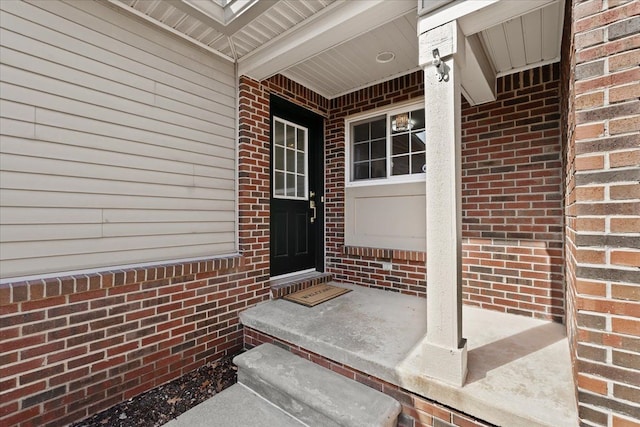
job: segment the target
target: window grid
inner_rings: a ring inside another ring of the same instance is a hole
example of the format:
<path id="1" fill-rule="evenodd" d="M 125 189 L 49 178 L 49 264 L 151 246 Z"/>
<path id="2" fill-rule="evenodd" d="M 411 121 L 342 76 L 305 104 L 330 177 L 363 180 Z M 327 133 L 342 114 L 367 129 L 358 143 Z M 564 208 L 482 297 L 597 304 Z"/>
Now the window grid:
<path id="1" fill-rule="evenodd" d="M 380 115 L 350 123 L 350 182 L 360 182 L 397 178 L 424 173 L 425 161 L 425 145 L 426 139 L 424 109 L 408 107 L 404 110 L 396 110 Z M 397 118 L 404 115 L 408 122 L 405 128 L 397 128 L 395 123 L 402 123 Z"/>
<path id="2" fill-rule="evenodd" d="M 425 129 L 424 109 L 420 109 L 395 115 L 391 115 L 391 164 L 390 168 L 392 176 L 417 174 L 424 172 L 425 158 Z M 408 114 L 409 120 L 409 127 L 405 130 L 398 130 L 394 129 L 395 117 L 403 114 Z"/>
<path id="3" fill-rule="evenodd" d="M 353 174 L 352 178 L 356 180 L 382 178 L 386 177 L 387 172 L 387 151 L 386 116 L 376 117 L 365 122 L 354 124 L 353 129 L 354 140 L 353 149 Z"/>
<path id="4" fill-rule="evenodd" d="M 307 169 L 308 158 L 307 154 L 308 140 L 308 133 L 306 128 L 291 123 L 278 118 L 274 118 L 274 156 L 273 179 L 273 192 L 274 198 L 284 199 L 307 200 L 308 188 L 308 180 Z"/>

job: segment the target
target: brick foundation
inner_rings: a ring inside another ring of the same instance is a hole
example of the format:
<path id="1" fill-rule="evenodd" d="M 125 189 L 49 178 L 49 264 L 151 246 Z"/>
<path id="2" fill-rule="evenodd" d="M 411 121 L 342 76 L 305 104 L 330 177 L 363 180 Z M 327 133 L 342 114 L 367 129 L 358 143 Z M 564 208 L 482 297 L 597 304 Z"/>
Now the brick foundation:
<path id="1" fill-rule="evenodd" d="M 335 268 L 341 267 L 341 275 L 336 279 L 342 282 L 358 284 L 378 289 L 383 289 L 415 296 L 426 297 L 426 253 L 424 252 L 343 246 L 343 258 Z M 385 270 L 382 263 L 391 263 L 392 270 Z"/>
<path id="2" fill-rule="evenodd" d="M 246 264 L 241 256 L 197 262 L 178 264 L 18 283 L 0 289 L 2 349 L 0 424 L 10 426 L 58 426 L 78 421 L 182 375 L 220 357 L 238 352 L 242 347 L 242 331 L 237 312 L 268 298 L 269 290 L 255 266 Z"/>
<path id="3" fill-rule="evenodd" d="M 250 328 L 244 327 L 244 348 L 249 349 L 264 343 L 271 343 L 279 346 L 301 357 L 333 371 L 350 379 L 354 380 L 388 395 L 400 402 L 402 406 L 402 412 L 399 417 L 398 427 L 422 427 L 444 425 L 450 425 L 462 427 L 486 427 L 492 424 L 479 420 L 433 401 L 422 397 L 407 390 L 347 366 L 306 350 L 298 346 L 262 333 Z"/>

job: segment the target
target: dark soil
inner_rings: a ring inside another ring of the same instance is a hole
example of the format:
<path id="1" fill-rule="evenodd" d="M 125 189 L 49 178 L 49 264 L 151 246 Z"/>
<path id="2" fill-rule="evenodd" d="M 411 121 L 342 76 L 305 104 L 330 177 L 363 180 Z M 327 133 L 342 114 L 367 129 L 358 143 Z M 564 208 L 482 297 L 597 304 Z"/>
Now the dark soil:
<path id="1" fill-rule="evenodd" d="M 233 356 L 228 356 L 217 362 L 210 363 L 171 382 L 156 388 L 72 425 L 72 427 L 91 427 L 116 426 L 121 427 L 138 426 L 151 427 L 160 426 L 175 418 L 189 409 L 212 397 L 226 388 L 236 383 L 237 379 L 237 368 L 232 362 Z"/>

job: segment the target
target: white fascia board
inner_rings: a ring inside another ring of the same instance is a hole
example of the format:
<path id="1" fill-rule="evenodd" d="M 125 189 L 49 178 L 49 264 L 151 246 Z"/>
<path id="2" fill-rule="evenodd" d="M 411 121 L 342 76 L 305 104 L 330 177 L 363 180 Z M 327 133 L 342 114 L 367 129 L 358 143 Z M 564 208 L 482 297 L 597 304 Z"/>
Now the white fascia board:
<path id="1" fill-rule="evenodd" d="M 422 34 L 432 29 L 453 21 L 499 2 L 501 0 L 477 0 L 473 1 L 457 0 L 419 18 L 418 23 L 418 35 Z"/>
<path id="2" fill-rule="evenodd" d="M 462 31 L 466 35 L 474 34 L 489 28 L 543 7 L 559 0 L 462 0 L 458 0 L 420 18 L 418 24 L 418 35 L 423 33 L 453 20 L 457 20 Z"/>
<path id="3" fill-rule="evenodd" d="M 465 35 L 474 34 L 515 18 L 519 17 L 558 1 L 558 0 L 502 0 L 480 10 L 475 14 L 470 16 L 466 16 L 459 19 L 459 23 L 462 30 Z"/>
<path id="4" fill-rule="evenodd" d="M 415 0 L 388 1 L 382 0 L 356 1 L 346 1 L 342 0 L 331 5 L 308 20 L 294 27 L 257 49 L 239 59 L 239 73 L 260 80 L 267 78 L 316 55 L 381 25 L 391 21 L 417 8 Z"/>

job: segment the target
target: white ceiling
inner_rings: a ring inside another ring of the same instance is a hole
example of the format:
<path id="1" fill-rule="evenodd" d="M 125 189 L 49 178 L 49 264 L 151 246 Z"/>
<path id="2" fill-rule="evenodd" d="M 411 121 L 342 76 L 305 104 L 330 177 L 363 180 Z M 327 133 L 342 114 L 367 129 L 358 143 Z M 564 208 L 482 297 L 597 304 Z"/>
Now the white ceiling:
<path id="1" fill-rule="evenodd" d="M 308 87 L 314 88 L 318 92 L 329 98 L 335 97 L 362 87 L 368 86 L 377 81 L 385 80 L 418 69 L 418 49 L 417 22 L 415 13 L 410 13 L 323 52 L 282 72 L 286 76 Z M 395 59 L 388 63 L 377 63 L 376 56 L 382 52 L 391 52 L 395 53 Z"/>
<path id="2" fill-rule="evenodd" d="M 167 29 L 173 29 L 199 44 L 210 48 L 235 61 L 317 13 L 336 0 L 266 0 L 252 1 L 247 8 L 243 9 L 232 19 L 225 19 L 224 12 L 225 7 L 220 6 L 217 0 L 108 0 L 115 5 L 123 5 L 132 12 L 136 12 L 147 17 L 153 22 Z M 233 2 L 228 2 L 227 8 L 233 6 Z"/>
<path id="3" fill-rule="evenodd" d="M 487 53 L 493 64 L 494 68 L 498 75 L 508 74 L 518 70 L 529 68 L 539 64 L 559 61 L 563 18 L 562 2 L 556 2 L 480 32 L 481 39 Z"/>
<path id="4" fill-rule="evenodd" d="M 221 3 L 217 0 L 108 0 L 112 3 L 229 60 L 238 62 L 241 70 L 251 77 L 261 79 L 276 73 L 281 73 L 328 98 L 332 98 L 365 86 L 416 70 L 418 66 L 417 1 L 413 0 L 251 0 L 235 0 Z M 501 75 L 559 60 L 564 0 L 538 3 L 543 6 L 480 31 L 479 38 L 496 74 Z M 383 64 L 376 62 L 376 54 L 389 50 L 396 55 L 393 61 Z M 235 4 L 238 12 L 230 15 L 228 8 Z"/>

